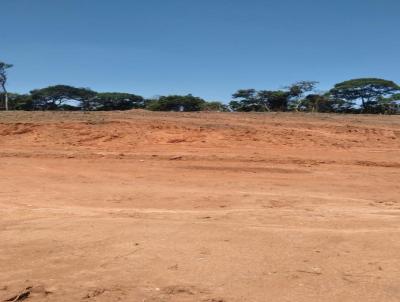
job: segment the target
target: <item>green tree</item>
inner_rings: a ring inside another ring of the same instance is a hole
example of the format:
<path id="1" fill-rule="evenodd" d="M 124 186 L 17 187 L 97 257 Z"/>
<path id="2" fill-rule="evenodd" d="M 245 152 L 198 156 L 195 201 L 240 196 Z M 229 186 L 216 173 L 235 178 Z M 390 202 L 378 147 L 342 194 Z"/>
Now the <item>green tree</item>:
<path id="1" fill-rule="evenodd" d="M 229 107 L 234 111 L 241 111 L 246 112 L 255 111 L 259 112 L 270 111 L 267 100 L 264 100 L 255 89 L 241 89 L 232 95 L 233 99 L 229 104 Z"/>
<path id="2" fill-rule="evenodd" d="M 317 81 L 299 81 L 285 88 L 288 90 L 288 108 L 291 110 L 297 111 L 301 110 L 300 106 L 304 103 L 304 98 L 305 94 L 312 92 L 315 88 L 318 83 Z"/>
<path id="3" fill-rule="evenodd" d="M 95 97 L 91 98 L 85 99 L 81 102 L 81 107 L 86 110 L 102 110 L 106 111 L 115 110 L 128 110 L 133 109 L 144 108 L 145 102 L 144 98 L 140 96 L 134 94 L 113 92 L 107 92 L 105 93 L 97 93 Z"/>
<path id="4" fill-rule="evenodd" d="M 14 66 L 12 64 L 8 64 L 0 61 L 0 86 L 2 90 L 2 92 L 4 96 L 4 100 L 5 110 L 9 110 L 9 103 L 8 96 L 8 92 L 6 88 L 7 78 L 8 80 L 7 73 L 7 69 L 8 69 Z"/>
<path id="5" fill-rule="evenodd" d="M 32 98 L 30 94 L 24 94 L 10 93 L 9 91 L 8 96 L 8 109 L 11 110 L 31 110 L 33 109 L 32 102 Z M 4 98 L 4 93 L 0 93 L 0 99 Z"/>
<path id="6" fill-rule="evenodd" d="M 384 97 L 389 97 L 399 91 L 400 91 L 400 86 L 393 82 L 388 80 L 376 78 L 359 78 L 342 82 L 335 85 L 333 89 L 330 90 L 330 94 L 333 98 L 342 100 L 349 104 L 347 105 L 351 107 L 355 105 L 357 101 L 361 102 L 361 108 L 362 112 L 368 112 L 370 108 L 372 110 L 377 104 L 379 98 Z"/>
<path id="7" fill-rule="evenodd" d="M 266 108 L 268 108 L 268 111 L 285 111 L 288 109 L 289 99 L 291 95 L 289 91 L 277 90 L 271 90 L 273 91 L 267 90 L 262 90 L 257 93 L 258 98 L 261 102 L 265 104 Z"/>
<path id="8" fill-rule="evenodd" d="M 235 111 L 256 111 L 260 112 L 271 111 L 287 111 L 290 104 L 294 102 L 307 92 L 313 90 L 317 82 L 311 81 L 300 81 L 285 88 L 285 90 L 263 90 L 257 91 L 254 89 L 247 89 L 239 90 L 232 95 L 233 99 L 229 104 L 231 109 Z"/>
<path id="9" fill-rule="evenodd" d="M 304 99 L 299 100 L 297 106 L 296 111 L 317 112 L 334 112 L 338 110 L 340 104 L 331 99 L 326 95 L 322 94 L 308 94 L 308 95 L 303 98 Z"/>
<path id="10" fill-rule="evenodd" d="M 70 86 L 64 85 L 57 85 L 55 86 L 51 86 L 44 88 L 31 91 L 31 94 L 33 102 L 33 108 L 41 110 L 58 110 L 63 105 L 67 102 L 73 102 L 81 103 L 88 100 L 93 99 L 97 93 L 87 88 L 78 88 Z"/>
<path id="11" fill-rule="evenodd" d="M 166 96 L 162 96 L 157 99 L 151 100 L 148 103 L 146 108 L 153 111 L 189 111 L 187 112 L 194 111 L 201 111 L 201 110 L 206 102 L 202 99 L 198 97 L 195 97 L 190 94 L 185 96 L 176 95 Z"/>
<path id="12" fill-rule="evenodd" d="M 400 94 L 395 94 L 391 96 L 386 98 L 384 97 L 379 97 L 376 103 L 371 109 L 371 113 L 384 114 L 399 114 L 400 112 Z"/>
<path id="13" fill-rule="evenodd" d="M 202 106 L 202 111 L 211 111 L 224 112 L 228 111 L 228 106 L 220 102 L 216 101 L 211 101 L 213 102 L 205 102 Z"/>

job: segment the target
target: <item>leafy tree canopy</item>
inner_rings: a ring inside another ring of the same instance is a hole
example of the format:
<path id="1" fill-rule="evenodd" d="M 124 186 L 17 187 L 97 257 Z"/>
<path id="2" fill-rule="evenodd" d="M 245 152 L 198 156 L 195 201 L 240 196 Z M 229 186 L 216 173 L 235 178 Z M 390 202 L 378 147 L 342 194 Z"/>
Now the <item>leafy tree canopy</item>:
<path id="1" fill-rule="evenodd" d="M 7 69 L 8 69 L 14 66 L 13 65 L 0 61 L 0 87 L 2 91 L 3 95 L 4 102 L 4 106 L 6 110 L 9 110 L 9 106 L 8 93 L 6 88 L 7 76 Z"/>
<path id="2" fill-rule="evenodd" d="M 256 111 L 260 112 L 267 111 L 287 111 L 289 103 L 300 97 L 305 93 L 313 90 L 317 82 L 313 81 L 301 81 L 286 87 L 285 90 L 263 90 L 257 91 L 254 89 L 245 89 L 239 90 L 235 93 L 232 96 L 234 100 L 230 102 L 231 109 L 237 111 Z"/>
<path id="3" fill-rule="evenodd" d="M 395 93 L 400 91 L 400 86 L 393 82 L 388 80 L 376 78 L 359 78 L 342 82 L 335 85 L 333 89 L 330 90 L 330 94 L 333 98 L 342 99 L 350 103 L 354 104 L 356 100 L 361 100 L 361 104 L 363 109 L 365 109 L 369 106 L 373 105 L 378 101 L 378 97 L 387 96 Z"/>
<path id="4" fill-rule="evenodd" d="M 90 99 L 84 99 L 81 105 L 83 109 L 90 110 L 106 110 L 104 111 L 113 110 L 128 110 L 133 109 L 144 108 L 145 101 L 143 97 L 134 94 L 113 92 L 107 92 L 103 93 L 97 93 L 96 96 Z"/>
<path id="5" fill-rule="evenodd" d="M 391 99 L 395 101 L 400 101 L 400 93 L 396 94 L 395 94 L 391 96 Z"/>
<path id="6" fill-rule="evenodd" d="M 8 64 L 0 61 L 0 86 L 5 97 L 7 97 L 7 91 L 5 85 L 6 87 L 7 77 L 7 69 L 8 69 L 14 66 L 12 64 Z"/>
<path id="7" fill-rule="evenodd" d="M 6 74 L 6 70 L 14 66 L 12 64 L 8 64 L 4 62 L 1 62 L 0 60 L 0 82 L 3 79 L 7 79 Z"/>
<path id="8" fill-rule="evenodd" d="M 63 104 L 68 101 L 72 101 L 83 102 L 92 98 L 96 96 L 96 92 L 93 91 L 87 88 L 78 88 L 66 85 L 57 85 L 55 86 L 51 86 L 41 89 L 31 91 L 32 98 L 35 109 L 50 110 L 57 110 Z"/>
<path id="9" fill-rule="evenodd" d="M 198 97 L 195 97 L 190 94 L 185 96 L 174 95 L 168 96 L 162 96 L 155 100 L 151 100 L 147 106 L 147 109 L 155 111 L 200 111 L 206 102 L 202 99 Z"/>
<path id="10" fill-rule="evenodd" d="M 333 112 L 334 110 L 334 105 L 330 99 L 323 95 L 317 94 L 308 94 L 305 98 L 301 99 L 296 102 L 293 103 L 293 109 L 297 111 L 316 112 Z"/>
<path id="11" fill-rule="evenodd" d="M 267 103 L 260 97 L 259 93 L 254 89 L 241 89 L 232 95 L 234 100 L 230 102 L 229 107 L 234 111 L 242 111 L 247 112 L 254 111 L 261 112 L 266 111 L 270 111 Z"/>

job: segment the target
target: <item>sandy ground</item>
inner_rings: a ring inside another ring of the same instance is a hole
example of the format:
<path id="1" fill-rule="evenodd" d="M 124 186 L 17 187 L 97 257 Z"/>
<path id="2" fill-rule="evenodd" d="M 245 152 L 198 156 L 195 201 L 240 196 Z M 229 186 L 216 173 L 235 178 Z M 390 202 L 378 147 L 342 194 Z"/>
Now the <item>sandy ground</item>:
<path id="1" fill-rule="evenodd" d="M 197 301 L 220 302 L 249 301 L 400 301 L 400 116 L 354 116 L 298 114 L 150 113 L 142 111 L 107 113 L 0 113 L 0 300 L 55 301 Z"/>

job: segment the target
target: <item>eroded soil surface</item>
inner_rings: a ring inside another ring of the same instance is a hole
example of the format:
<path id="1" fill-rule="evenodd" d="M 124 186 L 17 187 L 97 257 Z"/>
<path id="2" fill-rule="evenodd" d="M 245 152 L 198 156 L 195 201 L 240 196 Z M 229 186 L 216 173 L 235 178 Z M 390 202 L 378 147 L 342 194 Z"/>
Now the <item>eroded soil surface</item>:
<path id="1" fill-rule="evenodd" d="M 315 115 L 309 114 L 151 113 L 143 111 L 106 113 L 36 113 L 13 112 L 0 114 L 0 300 L 53 301 L 172 301 L 238 302 L 243 301 L 400 301 L 400 116 Z"/>

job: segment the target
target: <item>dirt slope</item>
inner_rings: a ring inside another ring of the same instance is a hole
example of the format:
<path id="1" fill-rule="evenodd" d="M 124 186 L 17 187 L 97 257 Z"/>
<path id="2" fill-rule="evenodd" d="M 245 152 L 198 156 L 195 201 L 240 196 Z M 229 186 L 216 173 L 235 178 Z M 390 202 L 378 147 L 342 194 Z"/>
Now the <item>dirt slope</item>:
<path id="1" fill-rule="evenodd" d="M 0 300 L 55 301 L 220 301 L 400 301 L 400 116 L 312 115 L 308 114 L 151 113 L 143 111 L 105 113 L 0 112 Z"/>

